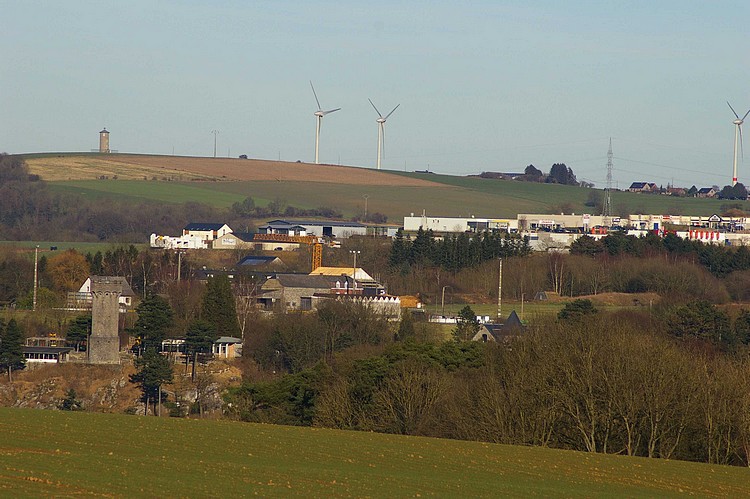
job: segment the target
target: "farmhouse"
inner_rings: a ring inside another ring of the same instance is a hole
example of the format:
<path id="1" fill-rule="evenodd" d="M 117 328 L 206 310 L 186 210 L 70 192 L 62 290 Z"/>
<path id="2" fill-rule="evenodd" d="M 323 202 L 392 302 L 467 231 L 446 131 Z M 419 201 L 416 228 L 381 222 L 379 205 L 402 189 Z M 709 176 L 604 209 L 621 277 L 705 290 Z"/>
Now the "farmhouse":
<path id="1" fill-rule="evenodd" d="M 702 198 L 712 198 L 716 196 L 717 194 L 717 190 L 712 187 L 706 187 L 699 189 L 696 194 L 697 197 Z"/>

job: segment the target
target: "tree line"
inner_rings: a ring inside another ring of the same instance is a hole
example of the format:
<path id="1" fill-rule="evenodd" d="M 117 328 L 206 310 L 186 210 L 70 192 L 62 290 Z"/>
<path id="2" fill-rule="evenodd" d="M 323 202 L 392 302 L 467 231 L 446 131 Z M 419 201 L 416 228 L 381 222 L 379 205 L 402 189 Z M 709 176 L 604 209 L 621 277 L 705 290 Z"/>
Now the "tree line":
<path id="1" fill-rule="evenodd" d="M 414 238 L 410 239 L 405 238 L 402 231 L 398 231 L 391 245 L 389 262 L 392 267 L 398 267 L 407 268 L 415 266 L 438 266 L 446 270 L 455 271 L 476 266 L 489 260 L 514 256 L 524 256 L 531 253 L 527 238 L 514 234 L 485 231 L 473 234 L 465 233 L 448 235 L 439 240 L 436 239 L 432 230 L 425 231 L 420 227 Z"/>
<path id="2" fill-rule="evenodd" d="M 458 341 L 440 342 L 418 341 L 413 337 L 394 342 L 384 330 L 380 346 L 353 346 L 324 357 L 321 346 L 317 362 L 312 357 L 278 380 L 247 382 L 226 394 L 225 409 L 230 416 L 242 420 L 483 441 L 518 445 L 531 445 L 594 452 L 747 466 L 750 453 L 750 370 L 744 342 L 727 351 L 718 339 L 702 337 L 672 322 L 675 311 L 602 313 L 580 306 L 585 312 L 537 322 L 508 345 Z"/>

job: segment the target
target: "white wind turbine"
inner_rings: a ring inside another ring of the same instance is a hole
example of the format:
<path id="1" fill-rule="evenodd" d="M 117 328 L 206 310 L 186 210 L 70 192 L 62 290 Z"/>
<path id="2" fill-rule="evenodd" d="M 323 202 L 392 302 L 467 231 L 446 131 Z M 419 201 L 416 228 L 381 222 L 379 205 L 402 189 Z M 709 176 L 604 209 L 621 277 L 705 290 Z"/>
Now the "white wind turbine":
<path id="1" fill-rule="evenodd" d="M 746 117 L 750 114 L 750 110 L 749 109 L 741 119 L 728 101 L 727 103 L 736 118 L 733 122 L 736 127 L 735 132 L 733 167 L 733 171 L 732 186 L 736 185 L 737 181 L 737 162 L 738 142 L 743 159 L 744 157 L 744 152 L 742 142 L 742 131 L 741 127 Z"/>
<path id="2" fill-rule="evenodd" d="M 318 164 L 319 162 L 319 138 L 321 126 L 322 118 L 327 114 L 332 113 L 341 109 L 342 108 L 331 109 L 333 110 L 323 111 L 322 109 L 313 85 L 311 80 L 310 83 L 318 108 L 318 109 L 314 114 L 317 118 L 316 134 L 315 143 L 315 163 Z"/>
<path id="3" fill-rule="evenodd" d="M 390 112 L 384 117 L 383 116 L 376 107 L 372 101 L 368 97 L 368 100 L 379 116 L 379 117 L 376 121 L 378 124 L 378 140 L 377 163 L 377 169 L 380 170 L 381 166 L 381 158 L 384 147 L 384 126 L 386 121 L 400 105 L 399 104 Z"/>

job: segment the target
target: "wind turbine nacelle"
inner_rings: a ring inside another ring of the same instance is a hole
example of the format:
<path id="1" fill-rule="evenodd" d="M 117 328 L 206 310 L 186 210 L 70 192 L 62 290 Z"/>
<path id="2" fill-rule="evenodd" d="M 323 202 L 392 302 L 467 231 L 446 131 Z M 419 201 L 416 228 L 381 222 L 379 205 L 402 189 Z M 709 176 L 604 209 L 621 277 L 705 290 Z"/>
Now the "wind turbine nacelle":
<path id="1" fill-rule="evenodd" d="M 744 120 L 736 120 L 732 122 L 734 123 L 732 124 L 738 125 L 742 125 L 744 122 Z"/>

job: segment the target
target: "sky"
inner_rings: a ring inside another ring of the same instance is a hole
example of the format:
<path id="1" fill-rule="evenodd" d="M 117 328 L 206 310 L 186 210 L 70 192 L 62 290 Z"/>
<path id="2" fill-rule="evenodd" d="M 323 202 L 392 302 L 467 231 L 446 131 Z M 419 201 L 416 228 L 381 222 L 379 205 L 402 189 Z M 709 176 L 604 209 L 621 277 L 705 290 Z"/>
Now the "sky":
<path id="1" fill-rule="evenodd" d="M 98 148 L 98 132 L 105 126 L 110 132 L 111 149 L 124 153 L 213 156 L 215 137 L 219 156 L 314 161 L 316 102 L 309 84 L 312 80 L 323 109 L 343 108 L 323 118 L 320 142 L 320 162 L 374 168 L 377 152 L 377 114 L 367 101 L 370 97 L 383 115 L 400 104 L 385 125 L 384 169 L 467 175 L 486 171 L 519 172 L 531 163 L 544 172 L 560 161 L 573 169 L 578 178 L 605 187 L 609 138 L 613 148 L 613 187 L 626 188 L 633 180 L 687 186 L 727 185 L 731 182 L 735 120 L 726 100 L 742 115 L 750 108 L 750 3 L 746 1 L 472 1 L 246 1 L 242 0 L 182 1 L 0 1 L 3 22 L 0 45 L 0 151 L 11 153 L 88 151 Z M 750 185 L 750 155 L 739 167 L 739 181 Z"/>

